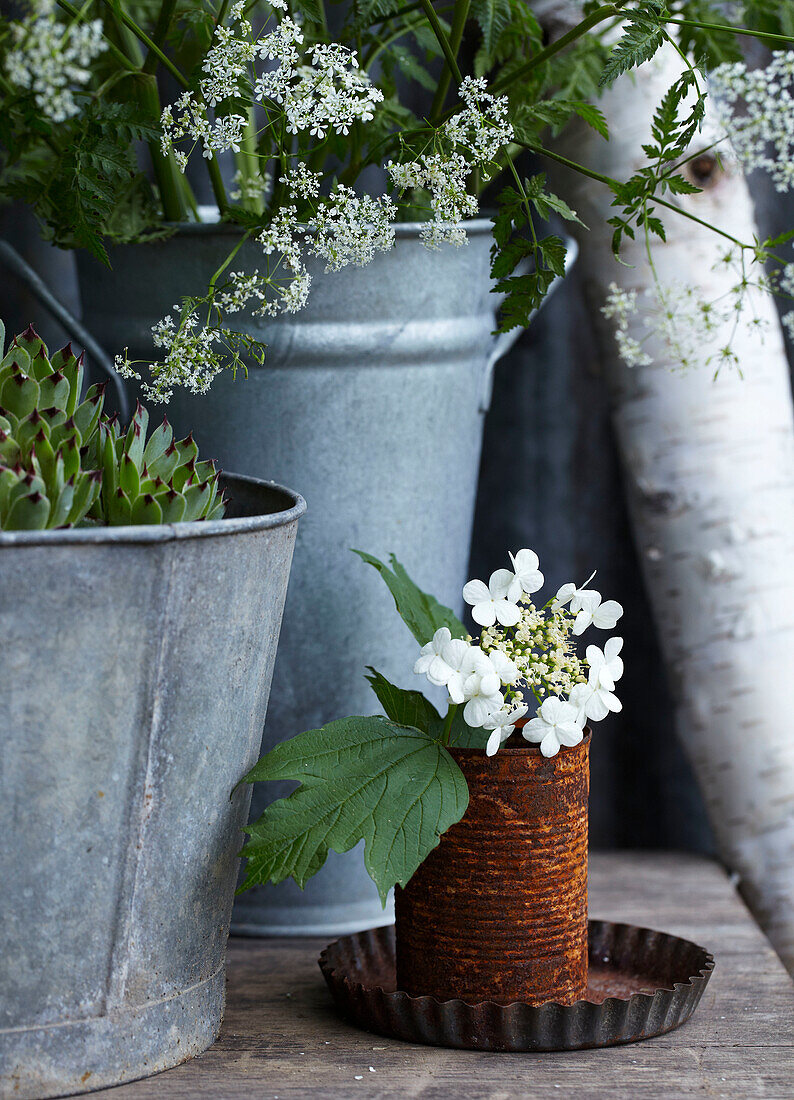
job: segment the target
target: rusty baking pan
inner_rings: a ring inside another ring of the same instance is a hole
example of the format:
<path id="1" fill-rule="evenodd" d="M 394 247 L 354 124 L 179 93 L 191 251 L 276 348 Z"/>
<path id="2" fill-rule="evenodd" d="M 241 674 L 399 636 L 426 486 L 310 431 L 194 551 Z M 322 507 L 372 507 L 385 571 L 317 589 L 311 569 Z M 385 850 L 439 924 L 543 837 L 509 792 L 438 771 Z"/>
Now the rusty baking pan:
<path id="1" fill-rule="evenodd" d="M 358 1027 L 381 1035 L 415 1043 L 491 1051 L 549 1051 L 594 1048 L 639 1041 L 673 1030 L 687 1021 L 696 1008 L 714 968 L 714 959 L 706 950 L 686 940 L 657 931 L 624 924 L 595 920 L 589 921 L 589 975 L 587 997 L 567 1007 L 553 1002 L 536 1007 L 520 1003 L 502 1005 L 489 1001 L 472 1005 L 460 1000 L 439 1001 L 431 996 L 412 996 L 396 989 L 394 927 L 382 927 L 347 936 L 329 945 L 320 955 L 319 965 L 339 1010 Z"/>

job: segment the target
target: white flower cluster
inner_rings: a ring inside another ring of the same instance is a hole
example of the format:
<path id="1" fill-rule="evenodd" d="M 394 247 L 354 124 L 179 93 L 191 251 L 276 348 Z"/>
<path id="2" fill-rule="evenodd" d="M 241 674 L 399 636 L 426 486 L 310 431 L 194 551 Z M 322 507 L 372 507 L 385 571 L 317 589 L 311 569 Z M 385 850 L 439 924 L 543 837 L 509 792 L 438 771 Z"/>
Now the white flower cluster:
<path id="1" fill-rule="evenodd" d="M 789 300 L 794 302 L 794 264 L 790 263 L 783 266 L 779 272 L 777 278 L 777 290 Z M 781 322 L 790 340 L 794 342 L 794 310 L 790 310 L 781 316 Z"/>
<path id="2" fill-rule="evenodd" d="M 196 394 L 206 393 L 215 377 L 226 365 L 223 353 L 226 349 L 223 330 L 200 324 L 196 312 L 189 312 L 180 318 L 181 305 L 175 304 L 173 309 L 179 319 L 175 320 L 172 314 L 166 316 L 152 328 L 153 344 L 166 352 L 163 361 L 159 363 L 152 382 L 143 381 L 143 388 L 146 398 L 156 402 L 169 401 L 174 386 L 182 386 Z M 115 367 L 123 378 L 137 379 L 141 377 L 125 354 L 115 356 Z"/>
<path id="3" fill-rule="evenodd" d="M 423 155 L 419 159 L 404 163 L 389 162 L 386 166 L 391 181 L 399 191 L 421 188 L 430 192 L 432 219 L 422 230 L 422 239 L 428 248 L 437 248 L 445 242 L 459 246 L 468 242 L 460 222 L 475 215 L 478 210 L 477 197 L 467 191 L 468 179 L 475 168 L 479 168 L 486 177 L 499 151 L 513 139 L 514 131 L 507 119 L 508 104 L 506 97 L 495 97 L 487 92 L 485 79 L 466 77 L 460 85 L 459 93 L 465 107 L 446 122 L 437 133 L 433 151 Z"/>
<path id="4" fill-rule="evenodd" d="M 615 337 L 621 359 L 630 367 L 639 367 L 650 366 L 653 361 L 650 355 L 642 349 L 640 342 L 630 334 L 631 318 L 638 313 L 637 299 L 638 295 L 636 290 L 624 291 L 614 282 L 609 285 L 606 301 L 601 311 L 605 318 L 615 321 Z"/>
<path id="5" fill-rule="evenodd" d="M 90 63 L 108 47 L 103 38 L 102 20 L 64 24 L 56 18 L 55 0 L 32 0 L 30 13 L 26 19 L 11 24 L 11 33 L 16 46 L 7 55 L 5 68 L 8 79 L 18 87 L 32 92 L 37 106 L 51 122 L 60 123 L 80 113 L 80 107 L 75 97 L 74 88 L 86 85 L 90 78 Z"/>
<path id="6" fill-rule="evenodd" d="M 493 756 L 528 711 L 520 692 L 522 685 L 531 690 L 539 705 L 536 717 L 524 725 L 521 732 L 526 739 L 539 745 L 544 756 L 555 756 L 562 745 L 572 746 L 582 741 L 585 722 L 602 720 L 610 712 L 622 709 L 613 689 L 624 669 L 619 655 L 623 639 L 612 636 L 601 651 L 597 646 L 587 646 L 585 668 L 570 648 L 569 635 L 579 635 L 591 625 L 601 629 L 613 629 L 623 609 L 616 601 L 603 601 L 599 592 L 569 582 L 538 612 L 530 598 L 544 583 L 536 553 L 526 548 L 511 556 L 513 569 L 495 570 L 487 584 L 479 580 L 468 581 L 463 591 L 464 600 L 471 606 L 474 621 L 485 628 L 478 642 L 453 638 L 448 628 L 440 628 L 422 649 L 413 671 L 426 677 L 432 685 L 446 687 L 451 705 L 464 705 L 463 715 L 467 725 L 491 730 L 485 752 Z"/>
<path id="7" fill-rule="evenodd" d="M 623 290 L 614 283 L 610 285 L 601 313 L 614 322 L 618 354 L 628 367 L 645 367 L 654 364 L 654 359 L 643 347 L 644 341 L 652 338 L 660 343 L 669 366 L 675 369 L 694 369 L 716 363 L 718 368 L 729 365 L 738 366 L 737 356 L 730 341 L 720 342 L 721 337 L 734 331 L 739 319 L 753 326 L 763 339 L 764 322 L 752 306 L 756 292 L 769 292 L 773 286 L 762 270 L 752 282 L 732 252 L 727 252 L 715 266 L 737 267 L 736 281 L 723 296 L 711 301 L 703 298 L 701 288 L 681 283 L 662 284 L 657 280 L 645 291 L 642 310 L 637 290 Z M 644 331 L 642 341 L 631 332 Z"/>
<path id="8" fill-rule="evenodd" d="M 246 120 L 242 115 L 231 113 L 209 118 L 208 110 L 235 96 L 250 96 L 247 82 L 251 81 L 253 100 L 284 114 L 288 133 L 306 132 L 321 139 L 331 130 L 338 134 L 347 134 L 355 121 L 370 121 L 383 95 L 360 69 L 355 52 L 337 43 L 318 44 L 304 51 L 304 35 L 299 25 L 285 15 L 271 33 L 255 38 L 251 24 L 244 16 L 243 4 L 236 4 L 232 10 L 233 27 L 217 26 L 213 43 L 203 63 L 199 97 L 185 91 L 173 106 L 167 106 L 161 115 L 163 152 L 167 153 L 185 137 L 202 145 L 205 158 L 230 149 L 238 153 Z M 277 65 L 257 74 L 254 63 L 276 61 Z M 186 166 L 188 153 L 178 152 L 176 157 L 183 171 Z M 281 2 L 271 6 L 282 9 Z"/>
<path id="9" fill-rule="evenodd" d="M 791 90 L 794 83 L 794 53 L 788 50 L 775 52 L 766 68 L 750 69 L 742 62 L 721 64 L 710 75 L 710 91 L 721 123 L 727 131 L 736 154 L 746 172 L 760 168 L 769 173 L 778 191 L 787 192 L 794 184 L 794 95 Z"/>

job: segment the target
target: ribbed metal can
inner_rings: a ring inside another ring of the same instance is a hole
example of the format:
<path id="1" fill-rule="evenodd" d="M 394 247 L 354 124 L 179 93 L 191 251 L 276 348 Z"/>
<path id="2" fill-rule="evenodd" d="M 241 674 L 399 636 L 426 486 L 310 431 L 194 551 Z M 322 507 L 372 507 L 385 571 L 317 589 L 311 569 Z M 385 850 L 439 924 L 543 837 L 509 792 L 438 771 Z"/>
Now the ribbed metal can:
<path id="1" fill-rule="evenodd" d="M 551 1001 L 569 1006 L 586 994 L 588 966 L 587 869 L 589 765 L 589 731 L 580 746 L 563 748 L 555 757 L 546 759 L 537 747 L 509 743 L 490 759 L 481 750 L 451 750 L 469 785 L 470 802 L 463 819 L 451 828 L 404 888 L 395 891 L 397 988 L 415 996 L 431 995 L 442 1001 L 457 998 L 472 1004 L 484 1001 L 538 1005 Z"/>

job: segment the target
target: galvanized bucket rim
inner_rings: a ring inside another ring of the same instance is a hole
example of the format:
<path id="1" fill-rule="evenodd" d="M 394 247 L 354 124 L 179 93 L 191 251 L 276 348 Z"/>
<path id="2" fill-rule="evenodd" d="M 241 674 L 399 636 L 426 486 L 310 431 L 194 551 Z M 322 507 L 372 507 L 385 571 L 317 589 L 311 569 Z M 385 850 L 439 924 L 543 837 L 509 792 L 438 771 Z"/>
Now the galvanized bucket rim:
<path id="1" fill-rule="evenodd" d="M 175 235 L 181 237 L 223 235 L 240 237 L 243 228 L 237 223 L 216 221 L 214 222 L 192 222 L 166 223 L 167 228 L 175 229 Z M 428 221 L 414 221 L 410 222 L 394 222 L 393 227 L 396 237 L 402 239 L 415 239 L 431 223 Z M 469 235 L 491 235 L 493 231 L 493 223 L 490 218 L 483 217 L 459 222 Z"/>
<path id="2" fill-rule="evenodd" d="M 534 756 L 541 755 L 540 745 L 522 739 L 525 743 L 512 745 L 506 742 L 498 749 L 498 755 L 517 756 L 529 753 Z M 449 749 L 453 755 L 459 755 L 464 758 L 476 758 L 484 755 L 484 748 L 458 747 L 451 745 Z M 584 726 L 585 737 L 576 746 L 562 746 L 558 755 L 578 750 L 590 744 L 592 737 L 592 729 L 588 726 Z M 554 760 L 556 756 L 547 759 Z"/>
<path id="3" fill-rule="evenodd" d="M 257 515 L 206 521 L 182 522 L 172 524 L 60 529 L 37 531 L 0 531 L 0 549 L 14 547 L 99 544 L 133 544 L 166 542 L 178 540 L 224 536 L 278 528 L 298 520 L 306 510 L 306 502 L 300 494 L 280 484 L 240 474 L 222 473 L 221 477 L 233 487 L 235 483 L 265 490 L 269 493 L 284 497 L 285 506 L 279 511 Z"/>

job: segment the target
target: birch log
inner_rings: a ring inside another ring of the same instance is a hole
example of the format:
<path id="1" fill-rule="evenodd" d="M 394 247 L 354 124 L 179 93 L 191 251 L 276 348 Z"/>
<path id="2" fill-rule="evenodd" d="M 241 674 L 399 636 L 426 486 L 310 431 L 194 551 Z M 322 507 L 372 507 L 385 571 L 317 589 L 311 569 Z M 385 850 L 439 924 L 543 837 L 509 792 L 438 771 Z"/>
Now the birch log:
<path id="1" fill-rule="evenodd" d="M 734 338 L 743 376 L 733 369 L 677 371 L 663 342 L 645 344 L 656 362 L 650 367 L 628 369 L 617 356 L 613 329 L 599 314 L 611 283 L 642 293 L 652 282 L 642 242 L 629 246 L 622 256 L 632 267 L 619 266 L 611 257 L 608 215 L 612 195 L 602 186 L 561 169 L 553 182 L 592 230 L 581 235 L 580 261 L 599 334 L 600 353 L 610 390 L 632 521 L 676 702 L 676 726 L 698 776 L 723 860 L 736 874 L 746 900 L 789 969 L 794 971 L 794 709 L 789 691 L 794 683 L 794 419 L 787 361 L 774 303 L 764 295 L 755 308 L 768 324 L 763 343 L 749 323 L 740 323 Z M 611 90 L 602 101 L 612 137 L 609 142 L 580 132 L 560 150 L 612 177 L 627 179 L 642 163 L 641 143 L 648 140 L 651 113 L 680 71 L 674 55 L 652 62 Z M 711 232 L 675 214 L 664 212 L 669 242 L 653 244 L 653 257 L 662 282 L 683 282 L 699 286 L 708 301 L 728 292 L 736 277 L 713 266 L 726 245 Z M 751 241 L 756 227 L 748 187 L 738 170 L 724 172 L 715 165 L 702 193 L 680 202 L 688 211 L 744 240 Z M 642 339 L 648 329 L 629 333 Z"/>

